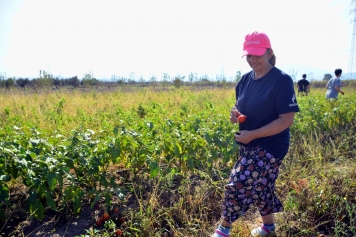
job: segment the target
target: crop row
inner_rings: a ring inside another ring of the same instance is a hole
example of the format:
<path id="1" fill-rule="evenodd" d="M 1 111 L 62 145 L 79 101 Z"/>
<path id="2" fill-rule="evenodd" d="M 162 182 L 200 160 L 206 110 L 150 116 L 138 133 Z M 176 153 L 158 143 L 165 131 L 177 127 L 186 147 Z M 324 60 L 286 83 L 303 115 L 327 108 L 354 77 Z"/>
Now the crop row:
<path id="1" fill-rule="evenodd" d="M 143 170 L 153 177 L 161 173 L 185 173 L 199 169 L 211 169 L 214 163 L 220 160 L 225 163 L 234 159 L 237 147 L 233 140 L 233 136 L 235 127 L 229 123 L 227 116 L 216 113 L 215 109 L 207 109 L 198 114 L 189 114 L 183 104 L 180 108 L 182 115 L 179 119 L 173 120 L 162 117 L 158 108 L 147 117 L 148 105 L 140 105 L 137 110 L 133 112 L 138 119 L 132 119 L 134 114 L 129 114 L 111 130 L 94 131 L 86 128 L 80 128 L 72 131 L 70 136 L 63 135 L 56 131 L 49 136 L 30 125 L 24 123 L 20 126 L 17 117 L 8 117 L 7 124 L 0 129 L 0 201 L 3 205 L 0 209 L 0 218 L 5 219 L 6 206 L 10 204 L 9 200 L 11 185 L 15 183 L 23 185 L 27 189 L 28 195 L 26 202 L 28 210 L 41 220 L 47 207 L 58 211 L 65 207 L 70 206 L 75 213 L 80 212 L 82 199 L 86 197 L 92 197 L 92 206 L 103 196 L 108 204 L 113 194 L 121 198 L 124 196 L 124 191 L 120 185 L 120 181 L 110 172 L 110 166 L 114 164 L 123 165 L 133 176 Z M 301 112 L 297 114 L 292 130 L 292 137 L 316 131 L 320 132 L 332 130 L 339 126 L 344 126 L 355 121 L 356 110 L 354 101 L 327 101 L 322 98 L 306 97 L 300 99 Z M 61 113 L 58 113 L 57 120 L 61 119 Z M 214 108 L 214 104 L 210 104 L 210 108 Z M 161 105 L 152 104 L 157 108 Z"/>
<path id="2" fill-rule="evenodd" d="M 28 189 L 27 207 L 29 211 L 33 212 L 36 218 L 42 219 L 46 206 L 56 211 L 72 203 L 74 212 L 80 212 L 82 198 L 94 195 L 93 206 L 103 195 L 109 203 L 112 195 L 123 196 L 118 180 L 107 170 L 111 164 L 123 164 L 133 175 L 142 169 L 147 170 L 152 178 L 157 176 L 164 168 L 164 172 L 173 172 L 186 173 L 189 169 L 210 168 L 214 161 L 221 158 L 226 162 L 231 159 L 236 148 L 233 144 L 227 123 L 222 122 L 210 128 L 205 127 L 203 122 L 197 119 L 180 124 L 167 120 L 159 125 L 151 122 L 138 123 L 134 130 L 122 126 L 116 127 L 113 132 L 101 131 L 97 133 L 91 130 L 73 131 L 71 137 L 65 137 L 58 133 L 48 138 L 35 129 L 31 129 L 27 132 L 22 128 L 8 126 L 1 130 L 0 155 L 0 179 L 1 185 L 0 200 L 5 206 L 9 204 L 9 184 L 14 182 L 21 183 Z M 5 218 L 5 213 L 1 207 L 0 213 L 1 218 Z"/>

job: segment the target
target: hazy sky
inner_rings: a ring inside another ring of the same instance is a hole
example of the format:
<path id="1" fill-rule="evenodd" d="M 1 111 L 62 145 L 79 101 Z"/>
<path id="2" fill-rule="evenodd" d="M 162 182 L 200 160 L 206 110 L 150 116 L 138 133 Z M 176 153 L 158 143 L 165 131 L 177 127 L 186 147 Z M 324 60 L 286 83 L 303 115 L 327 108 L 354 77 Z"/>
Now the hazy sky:
<path id="1" fill-rule="evenodd" d="M 182 0 L 176 1 L 162 0 L 30 0 L 0 0 L 0 73 L 6 73 L 6 77 L 37 77 L 40 70 L 45 70 L 56 76 L 68 77 L 75 76 L 82 78 L 85 73 L 93 72 L 94 77 L 101 79 L 110 79 L 111 75 L 127 76 L 134 71 L 137 78 L 154 76 L 161 78 L 162 73 L 167 73 L 171 76 L 179 75 L 188 75 L 191 71 L 199 75 L 207 74 L 213 77 L 221 73 L 222 67 L 227 78 L 234 76 L 239 69 L 243 73 L 250 70 L 245 58 L 241 58 L 244 36 L 256 30 L 264 32 L 270 37 L 271 43 L 277 57 L 277 67 L 288 73 L 297 72 L 297 77 L 304 73 L 319 79 L 325 73 L 333 74 L 334 68 L 342 68 L 344 72 L 348 72 L 354 14 L 352 10 L 355 6 L 351 0 L 256 0 L 252 1 L 230 0 L 217 1 L 205 0 Z"/>

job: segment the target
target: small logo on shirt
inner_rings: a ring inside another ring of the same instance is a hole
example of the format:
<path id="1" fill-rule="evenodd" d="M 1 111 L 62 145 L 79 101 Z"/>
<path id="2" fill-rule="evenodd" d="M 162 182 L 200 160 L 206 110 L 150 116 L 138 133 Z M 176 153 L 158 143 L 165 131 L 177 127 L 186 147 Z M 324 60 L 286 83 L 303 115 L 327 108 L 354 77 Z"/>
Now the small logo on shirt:
<path id="1" fill-rule="evenodd" d="M 296 99 L 295 93 L 292 98 L 292 102 L 293 103 L 289 104 L 289 108 L 290 107 L 298 106 Z"/>

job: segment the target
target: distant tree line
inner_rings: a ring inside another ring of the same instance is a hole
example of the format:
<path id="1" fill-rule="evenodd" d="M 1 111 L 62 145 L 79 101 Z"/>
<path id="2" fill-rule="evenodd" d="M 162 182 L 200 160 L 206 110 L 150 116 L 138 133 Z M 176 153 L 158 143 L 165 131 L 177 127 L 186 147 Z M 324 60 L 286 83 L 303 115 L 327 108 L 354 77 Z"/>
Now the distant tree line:
<path id="1" fill-rule="evenodd" d="M 68 86 L 76 88 L 80 86 L 83 82 L 83 81 L 79 80 L 77 76 L 76 76 L 69 78 L 64 79 L 54 78 L 52 74 L 50 74 L 45 71 L 40 70 L 40 76 L 37 78 L 31 79 L 31 80 L 27 78 L 20 78 L 10 77 L 6 79 L 5 79 L 4 75 L 0 76 L 0 87 L 10 89 L 14 87 L 18 87 L 22 89 L 29 88 L 38 89 L 52 87 L 57 88 L 65 86 Z"/>
<path id="2" fill-rule="evenodd" d="M 80 79 L 76 76 L 68 78 L 63 78 L 53 77 L 53 75 L 43 70 L 40 70 L 39 77 L 34 79 L 24 78 L 19 78 L 11 77 L 7 78 L 2 74 L 0 74 L 0 88 L 4 88 L 8 89 L 15 88 L 40 90 L 41 89 L 50 88 L 54 90 L 67 87 L 75 88 L 105 87 L 130 86 L 151 86 L 155 87 L 159 86 L 163 87 L 172 86 L 179 88 L 183 86 L 216 86 L 223 87 L 236 85 L 236 83 L 241 79 L 241 72 L 237 71 L 236 75 L 228 81 L 224 75 L 218 75 L 214 78 L 211 78 L 207 75 L 197 76 L 197 73 L 190 73 L 188 77 L 177 75 L 172 77 L 167 73 L 162 74 L 161 80 L 154 76 L 152 76 L 149 80 L 145 80 L 142 76 L 137 80 L 133 71 L 128 78 L 112 75 L 110 81 L 96 79 L 91 72 L 84 74 L 84 78 Z"/>
<path id="3" fill-rule="evenodd" d="M 191 72 L 187 77 L 185 76 L 177 75 L 172 77 L 167 73 L 163 73 L 160 78 L 153 76 L 146 81 L 142 76 L 137 79 L 134 72 L 131 72 L 129 76 L 127 77 L 112 75 L 110 81 L 96 79 L 91 72 L 85 74 L 81 80 L 76 76 L 68 78 L 63 78 L 53 77 L 53 75 L 43 70 L 40 70 L 39 77 L 34 79 L 24 78 L 18 78 L 12 77 L 6 78 L 4 74 L 0 73 L 0 88 L 6 89 L 17 88 L 24 90 L 30 89 L 37 90 L 47 89 L 56 90 L 62 88 L 71 88 L 75 89 L 80 88 L 107 88 L 127 86 L 145 87 L 150 86 L 155 88 L 158 87 L 167 87 L 172 86 L 176 88 L 179 88 L 183 86 L 196 87 L 233 87 L 242 77 L 241 71 L 237 71 L 235 77 L 227 79 L 224 75 L 216 75 L 214 79 L 206 75 L 198 76 L 197 73 Z M 325 74 L 323 79 L 320 82 L 312 79 L 310 81 L 312 87 L 317 88 L 325 87 L 326 83 L 333 76 L 330 74 Z M 347 86 L 356 87 L 356 80 L 342 80 L 342 86 Z M 296 72 L 292 71 L 291 73 L 296 79 Z M 297 83 L 295 79 L 293 83 Z"/>

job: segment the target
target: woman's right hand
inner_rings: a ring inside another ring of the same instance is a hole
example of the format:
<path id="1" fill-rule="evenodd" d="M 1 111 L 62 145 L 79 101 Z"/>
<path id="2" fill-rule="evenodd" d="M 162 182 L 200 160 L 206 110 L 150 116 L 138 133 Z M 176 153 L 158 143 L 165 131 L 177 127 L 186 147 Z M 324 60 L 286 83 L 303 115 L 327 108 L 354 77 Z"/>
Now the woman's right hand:
<path id="1" fill-rule="evenodd" d="M 233 123 L 237 123 L 239 122 L 238 118 L 241 114 L 235 109 L 232 109 L 230 112 L 230 122 Z"/>

